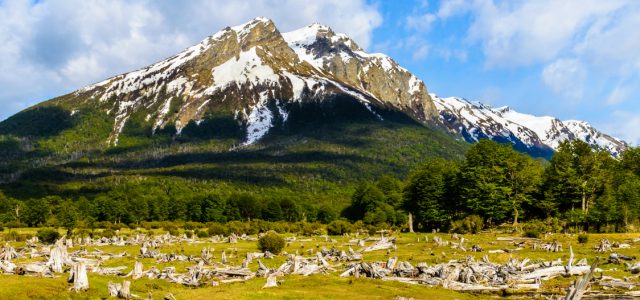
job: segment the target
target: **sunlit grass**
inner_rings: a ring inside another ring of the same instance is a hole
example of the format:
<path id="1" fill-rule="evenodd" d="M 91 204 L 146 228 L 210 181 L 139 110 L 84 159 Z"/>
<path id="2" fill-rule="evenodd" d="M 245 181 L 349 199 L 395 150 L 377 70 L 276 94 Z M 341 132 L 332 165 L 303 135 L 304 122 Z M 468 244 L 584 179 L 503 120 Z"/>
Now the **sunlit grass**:
<path id="1" fill-rule="evenodd" d="M 392 299 L 398 296 L 420 299 L 474 299 L 478 297 L 496 297 L 488 294 L 466 294 L 437 288 L 362 278 L 342 278 L 338 276 L 345 268 L 337 265 L 338 272 L 310 276 L 290 275 L 280 278 L 283 282 L 278 288 L 262 289 L 265 278 L 255 278 L 242 283 L 223 284 L 213 287 L 209 281 L 197 288 L 190 288 L 160 280 L 140 279 L 132 282 L 132 293 L 145 297 L 150 293 L 156 298 L 161 298 L 170 292 L 178 299 L 346 299 Z M 438 248 L 433 242 L 434 234 L 397 234 L 397 249 L 376 251 L 364 254 L 364 261 L 380 261 L 395 256 L 414 265 L 420 262 L 435 264 L 464 258 L 471 256 L 478 260 L 485 255 L 494 263 L 506 263 L 510 258 L 521 259 L 528 258 L 533 261 L 550 261 L 559 258 L 566 262 L 569 256 L 569 246 L 572 246 L 576 259 L 587 258 L 590 264 L 598 255 L 606 259 L 609 254 L 599 254 L 593 249 L 603 237 L 613 241 L 632 243 L 630 239 L 640 237 L 638 234 L 590 234 L 588 244 L 578 244 L 577 237 L 560 234 L 551 235 L 541 242 L 559 241 L 564 247 L 561 253 L 552 253 L 541 250 L 534 250 L 528 245 L 521 250 L 508 253 L 488 253 L 488 250 L 517 248 L 512 241 L 496 241 L 497 236 L 510 236 L 505 234 L 486 233 L 460 236 L 465 238 L 465 246 L 468 250 L 474 244 L 480 245 L 485 251 L 480 253 L 466 252 L 446 246 Z M 107 285 L 109 281 L 120 282 L 126 278 L 89 274 L 90 291 L 79 293 L 69 292 L 65 273 L 55 278 L 42 278 L 12 275 L 0 275 L 0 299 L 50 299 L 54 298 L 95 299 L 108 297 Z M 212 267 L 223 267 L 220 261 L 222 250 L 227 254 L 227 266 L 239 266 L 248 252 L 258 252 L 255 241 L 240 241 L 236 243 L 214 243 L 202 238 L 202 243 L 190 244 L 185 242 L 161 246 L 158 250 L 164 253 L 174 253 L 198 257 L 205 246 L 213 249 Z M 333 237 L 327 241 L 324 237 L 311 237 L 312 241 L 296 241 L 288 243 L 283 251 L 308 256 L 323 248 L 335 248 L 345 250 L 351 247 L 357 251 L 358 247 L 349 243 L 353 237 Z M 102 261 L 102 267 L 126 266 L 125 272 L 131 271 L 141 246 L 90 246 L 85 249 L 91 252 L 97 249 L 110 253 L 128 253 L 126 257 Z M 179 261 L 160 263 L 151 258 L 141 259 L 145 271 L 153 266 L 160 269 L 170 266 L 176 267 L 176 272 L 185 272 L 194 262 Z M 563 292 L 575 278 L 559 278 L 543 282 L 541 292 L 558 294 Z M 602 264 L 603 274 L 621 279 L 630 275 L 623 265 L 612 265 Z M 262 259 L 263 264 L 275 269 L 287 260 L 285 254 L 272 259 Z M 614 250 L 624 255 L 637 255 L 638 249 L 633 244 L 632 248 Z M 35 229 L 13 229 L 22 233 L 36 233 Z M 449 234 L 436 234 L 445 240 L 454 241 Z M 134 234 L 133 230 L 123 229 L 119 234 Z M 257 270 L 257 260 L 249 265 L 252 270 Z M 31 259 L 19 259 L 16 263 L 27 263 Z M 24 247 L 23 243 L 11 243 L 15 247 Z M 68 250 L 73 251 L 86 247 L 77 246 Z M 41 261 L 45 258 L 36 258 L 32 261 Z M 340 263 L 329 262 L 336 265 Z"/>

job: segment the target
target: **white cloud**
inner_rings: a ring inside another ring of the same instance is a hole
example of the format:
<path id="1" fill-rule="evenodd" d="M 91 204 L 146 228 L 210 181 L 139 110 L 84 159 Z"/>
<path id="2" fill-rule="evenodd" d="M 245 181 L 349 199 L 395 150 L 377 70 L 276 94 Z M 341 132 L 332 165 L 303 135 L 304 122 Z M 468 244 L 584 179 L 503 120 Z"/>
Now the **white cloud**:
<path id="1" fill-rule="evenodd" d="M 640 114 L 627 111 L 615 111 L 610 118 L 610 121 L 600 126 L 604 131 L 611 135 L 622 139 L 635 147 L 640 146 L 640 131 L 637 129 L 640 128 Z"/>
<path id="2" fill-rule="evenodd" d="M 416 15 L 411 15 L 406 18 L 406 26 L 410 29 L 421 31 L 429 31 L 433 23 L 437 20 L 437 16 L 433 14 L 428 13 L 421 15 L 414 16 Z"/>
<path id="3" fill-rule="evenodd" d="M 582 64 L 577 59 L 560 59 L 544 67 L 542 74 L 542 81 L 557 94 L 573 99 L 578 99 L 582 97 L 584 93 L 583 83 L 586 77 L 586 72 Z"/>
<path id="4" fill-rule="evenodd" d="M 576 0 L 559 1 L 550 0 L 521 1 L 517 2 L 508 1 L 476 0 L 471 10 L 473 14 L 474 20 L 469 30 L 469 39 L 481 43 L 486 59 L 487 65 L 491 67 L 511 67 L 551 61 L 564 51 L 570 50 L 580 41 L 582 32 L 596 24 L 598 20 L 606 17 L 624 7 L 624 1 Z"/>
<path id="5" fill-rule="evenodd" d="M 437 16 L 442 19 L 446 19 L 452 16 L 458 15 L 464 13 L 468 11 L 470 7 L 468 1 L 462 0 L 446 0 L 441 2 L 440 6 L 437 13 Z"/>
<path id="6" fill-rule="evenodd" d="M 98 0 L 94 1 L 72 0 L 45 0 L 36 2 L 29 0 L 0 1 L 0 106 L 0 120 L 14 113 L 17 109 L 123 72 L 139 68 L 172 55 L 227 26 L 238 25 L 258 16 L 264 16 L 272 19 L 281 31 L 296 29 L 317 21 L 330 26 L 336 31 L 346 33 L 366 49 L 370 45 L 373 29 L 381 24 L 382 19 L 376 7 L 361 0 L 346 1 L 340 0 L 305 1 L 289 0 L 245 0 L 229 1 L 223 0 L 161 1 L 137 0 Z"/>
<path id="7" fill-rule="evenodd" d="M 630 87 L 625 85 L 617 85 L 611 92 L 607 98 L 606 102 L 610 105 L 614 105 L 619 104 L 623 102 L 630 96 L 632 92 Z"/>
<path id="8" fill-rule="evenodd" d="M 412 57 L 415 60 L 422 60 L 426 58 L 428 56 L 430 48 L 429 45 L 421 45 L 413 52 Z"/>

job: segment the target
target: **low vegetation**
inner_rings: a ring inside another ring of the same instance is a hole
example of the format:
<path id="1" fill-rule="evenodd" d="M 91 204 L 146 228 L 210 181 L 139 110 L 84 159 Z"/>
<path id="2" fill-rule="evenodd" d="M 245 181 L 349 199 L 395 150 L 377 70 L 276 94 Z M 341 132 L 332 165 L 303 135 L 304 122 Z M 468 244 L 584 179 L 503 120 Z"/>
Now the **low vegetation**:
<path id="1" fill-rule="evenodd" d="M 269 252 L 275 254 L 280 254 L 283 249 L 284 249 L 285 245 L 285 241 L 284 237 L 273 231 L 269 231 L 260 237 L 258 241 L 258 249 L 263 252 Z"/>

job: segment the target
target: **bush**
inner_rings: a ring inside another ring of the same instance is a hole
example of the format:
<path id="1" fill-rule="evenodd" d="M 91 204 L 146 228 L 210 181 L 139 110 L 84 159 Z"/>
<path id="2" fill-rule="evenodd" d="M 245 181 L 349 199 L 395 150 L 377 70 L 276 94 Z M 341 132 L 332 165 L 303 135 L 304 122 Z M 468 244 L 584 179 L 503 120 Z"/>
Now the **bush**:
<path id="1" fill-rule="evenodd" d="M 186 230 L 193 230 L 198 229 L 203 227 L 205 226 L 201 223 L 197 222 L 186 222 L 183 227 Z"/>
<path id="2" fill-rule="evenodd" d="M 279 254 L 285 246 L 285 238 L 275 232 L 271 231 L 263 235 L 258 241 L 258 248 L 263 252 L 268 251 L 274 254 Z"/>
<path id="3" fill-rule="evenodd" d="M 163 230 L 169 232 L 173 231 L 177 231 L 178 230 L 177 226 L 174 226 L 176 225 L 170 223 L 166 223 L 165 225 L 164 223 Z"/>
<path id="4" fill-rule="evenodd" d="M 112 238 L 112 237 L 116 236 L 116 232 L 112 229 L 105 229 L 99 233 L 100 236 L 108 238 Z"/>
<path id="5" fill-rule="evenodd" d="M 529 238 L 539 238 L 542 236 L 542 232 L 534 229 L 530 230 L 527 230 L 523 232 L 523 236 Z"/>
<path id="6" fill-rule="evenodd" d="M 4 224 L 4 226 L 11 229 L 12 228 L 20 228 L 29 227 L 24 223 L 23 223 L 15 221 L 9 221 Z"/>
<path id="7" fill-rule="evenodd" d="M 209 236 L 210 235 L 206 232 L 208 231 L 202 230 L 197 230 L 196 232 L 196 236 L 199 238 L 208 238 Z"/>
<path id="8" fill-rule="evenodd" d="M 180 234 L 179 230 L 176 228 L 169 228 L 168 230 L 166 229 L 171 236 L 179 236 Z"/>
<path id="9" fill-rule="evenodd" d="M 469 233 L 475 234 L 481 231 L 483 227 L 483 220 L 480 216 L 474 215 L 470 215 L 461 220 L 458 220 L 451 223 L 451 227 L 450 231 L 454 233 L 465 234 Z"/>
<path id="10" fill-rule="evenodd" d="M 11 241 L 22 242 L 32 238 L 32 235 L 30 234 L 19 234 L 16 232 L 11 230 L 5 234 L 4 237 L 4 241 Z"/>
<path id="11" fill-rule="evenodd" d="M 194 232 L 190 230 L 186 230 L 185 233 L 186 237 L 188 238 L 192 238 L 194 234 Z"/>
<path id="12" fill-rule="evenodd" d="M 212 223 L 209 225 L 208 232 L 208 236 L 223 235 L 225 235 L 227 232 L 227 228 L 223 225 L 219 223 Z"/>
<path id="13" fill-rule="evenodd" d="M 36 235 L 41 242 L 45 244 L 52 244 L 56 242 L 56 240 L 60 238 L 60 235 L 58 231 L 54 229 L 49 228 L 46 228 L 38 230 Z"/>
<path id="14" fill-rule="evenodd" d="M 342 235 L 346 233 L 350 233 L 353 232 L 353 227 L 349 222 L 342 220 L 334 220 L 327 225 L 327 231 L 329 235 Z"/>
<path id="15" fill-rule="evenodd" d="M 313 222 L 315 223 L 305 223 L 302 225 L 302 229 L 301 231 L 302 235 L 307 236 L 311 236 L 320 235 L 324 233 L 323 226 L 319 223 Z"/>
<path id="16" fill-rule="evenodd" d="M 553 228 L 546 223 L 542 221 L 538 220 L 532 220 L 528 222 L 523 224 L 522 227 L 524 233 L 522 234 L 526 237 L 533 238 L 540 238 L 544 233 L 548 232 L 553 231 Z"/>
<path id="17" fill-rule="evenodd" d="M 227 234 L 231 234 L 233 233 L 238 235 L 247 234 L 249 235 L 258 233 L 258 229 L 250 226 L 250 224 L 245 222 L 236 221 L 232 221 L 225 224 L 225 225 L 227 229 Z"/>
<path id="18" fill-rule="evenodd" d="M 92 237 L 92 232 L 86 229 L 76 229 L 75 234 L 75 236 L 82 237 L 80 238 L 88 237 Z"/>
<path id="19" fill-rule="evenodd" d="M 588 241 L 588 235 L 586 234 L 579 234 L 577 237 L 579 243 L 582 244 L 586 244 Z"/>

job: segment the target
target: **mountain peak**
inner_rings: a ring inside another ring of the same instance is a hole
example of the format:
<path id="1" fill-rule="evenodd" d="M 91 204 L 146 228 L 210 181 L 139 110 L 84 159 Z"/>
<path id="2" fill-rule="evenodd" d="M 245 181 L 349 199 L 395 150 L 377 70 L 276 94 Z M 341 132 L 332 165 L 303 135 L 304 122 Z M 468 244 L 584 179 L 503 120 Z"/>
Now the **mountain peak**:
<path id="1" fill-rule="evenodd" d="M 317 23 L 282 34 L 270 19 L 261 17 L 236 26 L 228 27 L 174 56 L 139 70 L 114 77 L 77 91 L 62 101 L 71 111 L 82 111 L 83 106 L 97 106 L 113 120 L 113 130 L 107 142 L 111 145 L 118 144 L 120 136 L 128 123 L 137 122 L 136 126 L 151 127 L 153 133 L 168 126 L 175 128 L 178 134 L 191 122 L 197 123 L 222 110 L 233 115 L 233 119 L 247 131 L 244 144 L 254 143 L 264 136 L 279 118 L 285 122 L 288 113 L 285 103 L 295 101 L 322 101 L 344 95 L 359 101 L 374 114 L 373 106 L 400 111 L 422 124 L 436 120 L 437 113 L 423 82 L 386 55 L 367 53 L 345 34 L 337 33 L 327 26 Z M 272 101 L 278 101 L 278 110 L 273 110 Z"/>
<path id="2" fill-rule="evenodd" d="M 536 116 L 518 112 L 507 106 L 496 108 L 459 98 L 452 97 L 442 98 L 432 94 L 434 100 L 442 121 L 451 132 L 462 135 L 468 142 L 474 142 L 484 138 L 500 142 L 513 144 L 516 149 L 537 156 L 549 157 L 559 146 L 562 141 L 581 140 L 596 148 L 608 151 L 614 156 L 618 156 L 628 147 L 625 142 L 605 134 L 599 131 L 586 122 L 573 120 L 563 121 L 553 117 L 545 116 Z"/>

